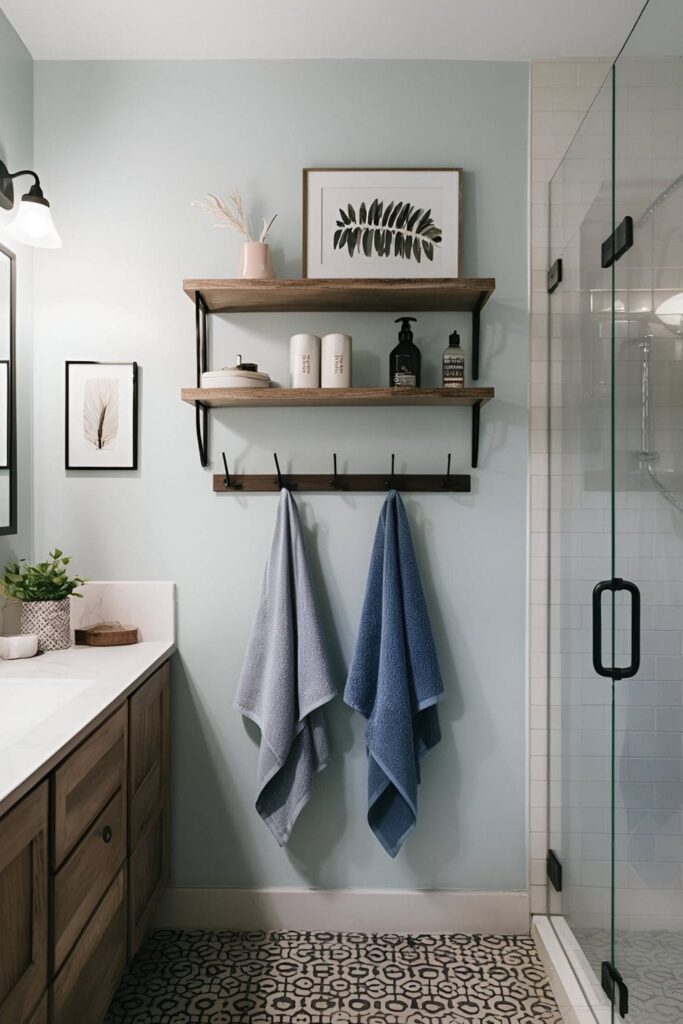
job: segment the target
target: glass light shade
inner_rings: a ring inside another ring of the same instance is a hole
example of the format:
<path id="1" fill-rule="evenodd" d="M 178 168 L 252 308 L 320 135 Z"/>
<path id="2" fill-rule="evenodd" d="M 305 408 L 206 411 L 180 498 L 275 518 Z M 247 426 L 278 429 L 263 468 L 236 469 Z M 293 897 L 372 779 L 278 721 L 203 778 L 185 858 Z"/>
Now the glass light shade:
<path id="1" fill-rule="evenodd" d="M 6 237 L 17 242 L 36 247 L 56 249 L 62 247 L 62 242 L 54 224 L 50 208 L 46 203 L 23 198 L 18 205 L 18 211 L 16 216 L 7 227 L 5 231 Z"/>
<path id="2" fill-rule="evenodd" d="M 663 322 L 676 327 L 680 327 L 683 317 L 683 291 L 670 297 L 660 304 L 656 309 L 656 314 Z"/>

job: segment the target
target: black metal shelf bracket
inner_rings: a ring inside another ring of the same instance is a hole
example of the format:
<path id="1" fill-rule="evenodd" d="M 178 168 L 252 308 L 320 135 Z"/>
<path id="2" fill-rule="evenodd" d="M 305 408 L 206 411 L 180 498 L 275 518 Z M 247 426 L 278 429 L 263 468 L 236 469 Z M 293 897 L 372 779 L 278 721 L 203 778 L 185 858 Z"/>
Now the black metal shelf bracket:
<path id="1" fill-rule="evenodd" d="M 479 449 L 480 425 L 481 401 L 478 401 L 473 404 L 472 409 L 471 447 L 471 468 L 478 468 Z"/>
<path id="2" fill-rule="evenodd" d="M 486 296 L 481 296 L 472 311 L 472 350 L 471 375 L 473 381 L 479 381 L 480 357 L 480 322 L 481 310 Z"/>
<path id="3" fill-rule="evenodd" d="M 208 331 L 207 320 L 208 308 L 201 294 L 197 291 L 195 297 L 196 360 L 196 388 L 201 387 L 201 375 L 208 370 Z M 208 464 L 209 419 L 208 414 L 208 407 L 200 401 L 195 401 L 195 419 L 197 440 L 201 466 L 205 468 Z"/>
<path id="4" fill-rule="evenodd" d="M 201 388 L 202 374 L 208 370 L 209 334 L 208 330 L 209 308 L 201 293 L 196 290 L 195 295 L 196 372 L 196 387 Z M 209 407 L 200 400 L 195 400 L 195 420 L 197 443 L 201 467 L 206 468 L 209 464 Z M 487 295 L 482 295 L 472 310 L 472 338 L 471 373 L 472 381 L 479 381 L 480 359 L 480 313 Z M 478 468 L 480 431 L 481 401 L 476 401 L 472 406 L 471 443 L 471 468 Z"/>

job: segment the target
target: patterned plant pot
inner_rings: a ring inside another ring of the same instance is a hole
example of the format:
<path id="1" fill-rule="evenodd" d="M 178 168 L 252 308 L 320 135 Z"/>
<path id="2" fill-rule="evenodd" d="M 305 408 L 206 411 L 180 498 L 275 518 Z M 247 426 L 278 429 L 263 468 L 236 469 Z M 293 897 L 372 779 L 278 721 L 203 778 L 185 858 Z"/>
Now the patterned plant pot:
<path id="1" fill-rule="evenodd" d="M 70 598 L 54 601 L 46 601 L 24 602 L 22 606 L 21 625 L 21 634 L 36 634 L 38 638 L 38 646 L 40 651 L 53 651 L 66 649 L 71 646 L 70 611 Z"/>

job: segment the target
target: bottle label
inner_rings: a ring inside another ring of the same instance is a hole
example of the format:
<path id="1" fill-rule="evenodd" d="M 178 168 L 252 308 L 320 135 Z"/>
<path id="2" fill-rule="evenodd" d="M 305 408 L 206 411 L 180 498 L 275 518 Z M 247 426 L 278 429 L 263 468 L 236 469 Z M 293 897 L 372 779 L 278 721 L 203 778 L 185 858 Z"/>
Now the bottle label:
<path id="1" fill-rule="evenodd" d="M 443 386 L 446 388 L 464 388 L 464 356 L 449 355 L 445 355 L 443 359 Z"/>
<path id="2" fill-rule="evenodd" d="M 397 371 L 394 375 L 394 384 L 398 387 L 416 387 L 416 377 L 413 373 Z"/>

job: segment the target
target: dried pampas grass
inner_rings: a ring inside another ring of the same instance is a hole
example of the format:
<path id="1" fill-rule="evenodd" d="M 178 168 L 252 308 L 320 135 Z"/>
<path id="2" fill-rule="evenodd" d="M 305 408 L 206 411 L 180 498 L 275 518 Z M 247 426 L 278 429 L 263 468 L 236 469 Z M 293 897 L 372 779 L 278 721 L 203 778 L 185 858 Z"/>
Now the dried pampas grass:
<path id="1" fill-rule="evenodd" d="M 207 194 L 206 201 L 191 201 L 192 206 L 203 210 L 218 218 L 214 226 L 230 228 L 245 236 L 247 241 L 254 241 L 251 235 L 248 221 L 241 196 L 237 190 L 233 190 L 228 196 L 227 204 L 219 197 L 213 194 Z M 266 242 L 268 235 L 277 215 L 276 213 L 268 222 L 264 217 L 258 241 L 262 243 Z"/>

